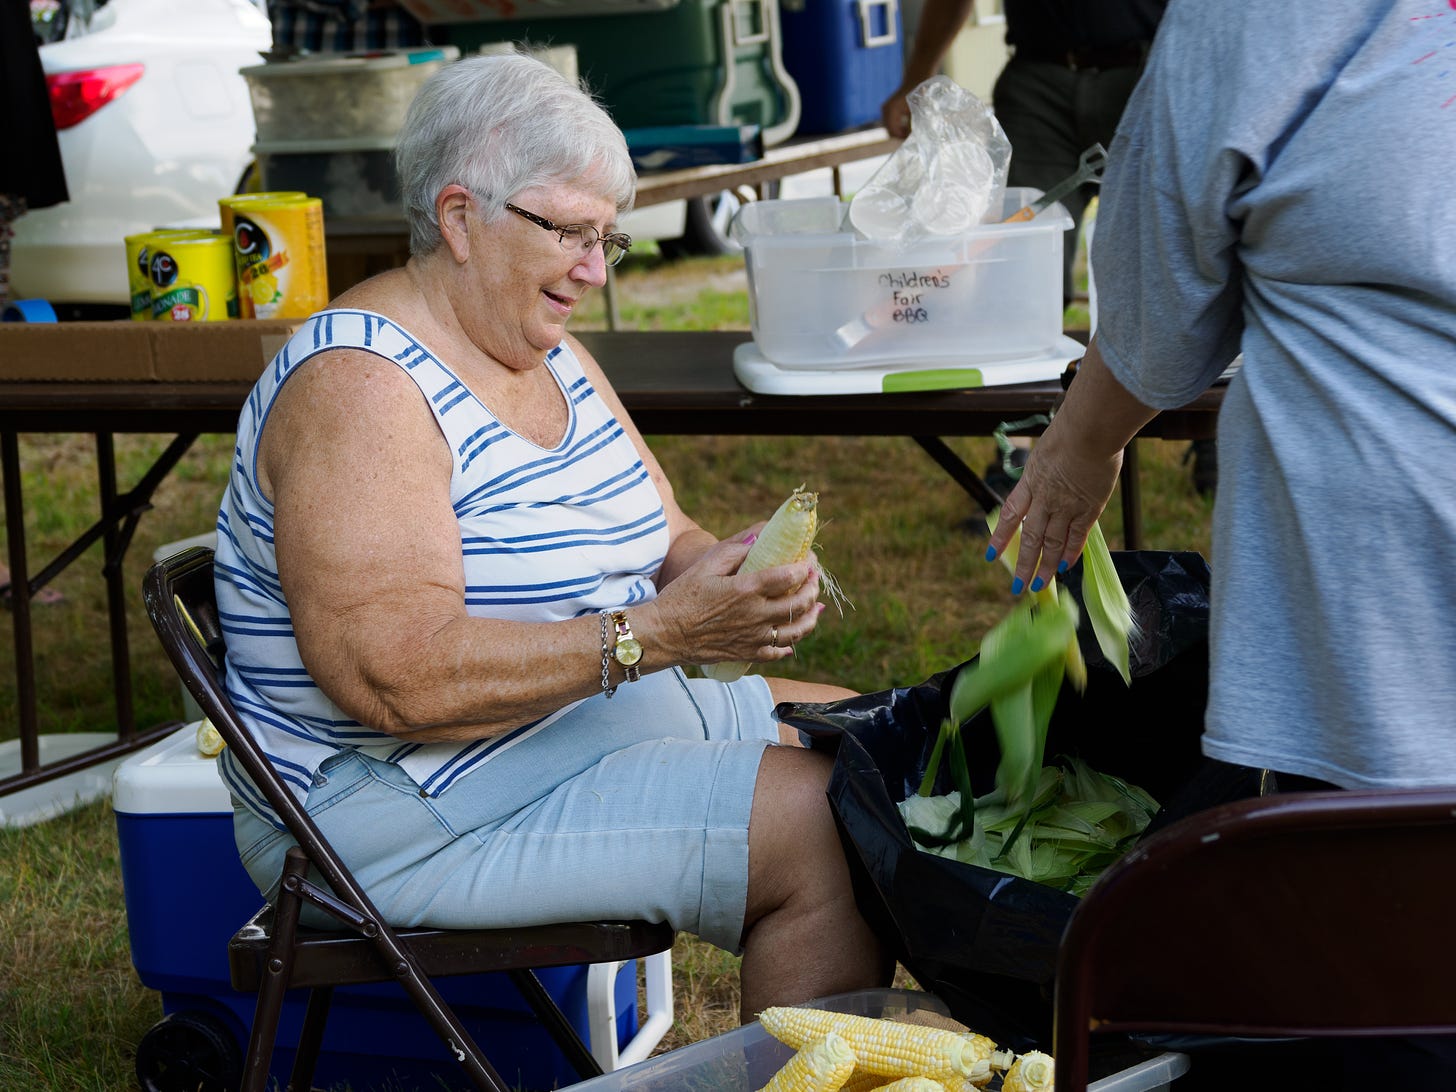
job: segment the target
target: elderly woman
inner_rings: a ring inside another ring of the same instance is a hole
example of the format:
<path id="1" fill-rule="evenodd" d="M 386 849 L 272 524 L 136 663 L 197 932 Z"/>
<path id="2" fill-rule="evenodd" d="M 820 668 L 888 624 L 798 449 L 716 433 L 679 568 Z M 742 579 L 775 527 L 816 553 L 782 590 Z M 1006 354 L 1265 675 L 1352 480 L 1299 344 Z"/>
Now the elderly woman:
<path id="1" fill-rule="evenodd" d="M 685 675 L 683 665 L 784 659 L 815 628 L 822 605 L 810 562 L 737 575 L 752 534 L 720 542 L 690 519 L 602 372 L 565 327 L 577 304 L 631 245 L 614 222 L 633 200 L 635 179 L 623 135 L 588 95 L 536 60 L 510 56 L 466 59 L 443 69 L 421 89 L 404 125 L 396 156 L 412 238 L 409 263 L 352 288 L 300 328 L 259 382 L 240 419 L 237 456 L 219 517 L 218 597 L 228 642 L 227 686 L 258 741 L 388 918 L 399 924 L 458 928 L 620 916 L 662 920 L 742 956 L 742 1013 L 887 981 L 891 964 L 858 912 L 825 794 L 829 763 L 773 718 L 775 702 L 844 697 L 842 688 L 749 675 L 730 685 Z M 221 769 L 237 800 L 236 834 L 245 865 L 264 891 L 275 882 L 288 840 L 245 775 L 224 756 Z"/>

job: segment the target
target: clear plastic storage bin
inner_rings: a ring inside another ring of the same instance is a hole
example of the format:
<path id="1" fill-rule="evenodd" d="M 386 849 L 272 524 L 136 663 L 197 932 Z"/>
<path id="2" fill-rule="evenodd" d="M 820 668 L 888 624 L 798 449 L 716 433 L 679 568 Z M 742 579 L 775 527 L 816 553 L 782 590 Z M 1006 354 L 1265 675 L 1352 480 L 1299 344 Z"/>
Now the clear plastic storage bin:
<path id="1" fill-rule="evenodd" d="M 870 241 L 860 236 L 847 221 L 848 204 L 835 196 L 758 202 L 742 207 L 732 229 L 745 248 L 753 340 L 764 357 L 781 368 L 840 370 L 897 361 L 974 363 L 1011 361 L 1054 354 L 1062 339 L 1062 247 L 1071 217 L 1056 203 L 1026 222 L 999 222 L 1041 195 L 1036 189 L 1008 188 L 1000 216 L 961 235 L 925 239 L 903 246 Z"/>
<path id="2" fill-rule="evenodd" d="M 715 1092 L 753 1092 L 764 1087 L 795 1051 L 774 1039 L 756 1021 L 724 1034 L 686 1046 L 573 1086 L 573 1092 L 681 1092 L 700 1089 Z M 948 1010 L 934 995 L 914 990 L 872 989 L 837 995 L 811 1003 L 818 1007 L 874 1018 L 895 1018 L 926 1010 L 947 1017 Z M 1187 1055 L 1168 1052 L 1137 1061 L 1091 1083 L 1089 1092 L 1144 1092 L 1165 1088 L 1190 1067 Z"/>

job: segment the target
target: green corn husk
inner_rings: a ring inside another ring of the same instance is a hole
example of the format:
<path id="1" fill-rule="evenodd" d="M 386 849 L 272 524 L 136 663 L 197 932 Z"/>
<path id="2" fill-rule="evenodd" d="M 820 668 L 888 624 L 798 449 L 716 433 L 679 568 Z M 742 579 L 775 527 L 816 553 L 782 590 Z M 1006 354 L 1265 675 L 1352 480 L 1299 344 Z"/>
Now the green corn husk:
<path id="1" fill-rule="evenodd" d="M 1125 684 L 1130 685 L 1130 643 L 1137 638 L 1138 630 L 1125 590 L 1118 575 L 1099 524 L 1094 523 L 1083 551 L 1083 597 L 1096 640 L 1104 656 L 1117 669 Z"/>
<path id="2" fill-rule="evenodd" d="M 1080 895 L 1105 868 L 1132 846 L 1157 810 L 1157 803 L 1142 790 L 1117 778 L 1094 770 L 1079 758 L 1068 757 L 1058 766 L 1041 767 L 1028 806 L 1012 806 L 1001 787 L 972 801 L 973 824 L 966 831 L 960 824 L 967 805 L 961 792 L 908 798 L 899 806 L 909 831 L 920 848 L 968 864 L 998 871 Z"/>

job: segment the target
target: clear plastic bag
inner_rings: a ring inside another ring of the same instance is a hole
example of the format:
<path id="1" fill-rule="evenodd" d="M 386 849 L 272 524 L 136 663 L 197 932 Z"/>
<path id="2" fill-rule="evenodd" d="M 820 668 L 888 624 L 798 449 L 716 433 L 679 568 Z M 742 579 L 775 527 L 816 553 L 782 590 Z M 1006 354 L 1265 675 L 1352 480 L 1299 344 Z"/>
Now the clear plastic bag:
<path id="1" fill-rule="evenodd" d="M 928 237 L 957 235 L 984 221 L 989 210 L 1001 208 L 1012 147 L 988 105 L 946 76 L 938 75 L 920 84 L 907 97 L 912 119 L 911 134 L 849 203 L 849 222 L 865 237 L 881 242 L 904 244 Z"/>

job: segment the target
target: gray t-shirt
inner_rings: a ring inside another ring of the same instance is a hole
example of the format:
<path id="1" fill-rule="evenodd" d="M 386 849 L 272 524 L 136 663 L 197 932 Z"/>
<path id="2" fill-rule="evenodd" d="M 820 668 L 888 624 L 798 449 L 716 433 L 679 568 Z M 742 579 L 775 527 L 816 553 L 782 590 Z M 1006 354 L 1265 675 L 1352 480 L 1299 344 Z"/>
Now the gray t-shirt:
<path id="1" fill-rule="evenodd" d="M 1444 0 L 1173 0 L 1162 23 L 1147 71 L 1123 117 L 1103 187 L 1095 242 L 1100 346 L 1112 372 L 1139 399 L 1160 409 L 1179 406 L 1210 384 L 1240 351 L 1244 365 L 1227 390 L 1218 430 L 1220 483 L 1214 513 L 1212 673 L 1204 749 L 1213 758 L 1318 777 L 1350 788 L 1456 784 L 1456 11 Z"/>

